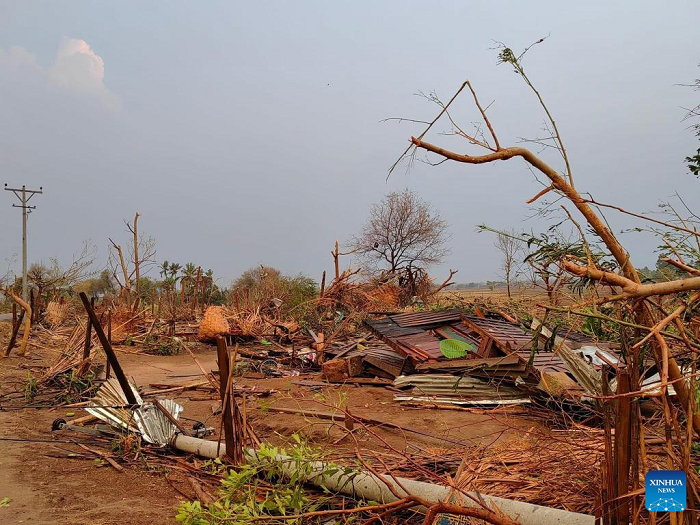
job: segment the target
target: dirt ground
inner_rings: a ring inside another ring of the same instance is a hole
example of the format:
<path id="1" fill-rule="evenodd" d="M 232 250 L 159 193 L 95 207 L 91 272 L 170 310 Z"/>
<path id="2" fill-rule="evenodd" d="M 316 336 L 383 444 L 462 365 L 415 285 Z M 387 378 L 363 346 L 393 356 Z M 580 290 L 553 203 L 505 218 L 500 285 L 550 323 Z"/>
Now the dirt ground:
<path id="1" fill-rule="evenodd" d="M 0 484 L 0 499 L 10 498 L 8 506 L 0 506 L 0 523 L 143 524 L 175 523 L 175 507 L 181 499 L 195 496 L 187 483 L 163 470 L 132 462 L 119 472 L 77 447 L 72 441 L 81 441 L 82 435 L 69 431 L 51 432 L 51 422 L 58 417 L 69 419 L 86 415 L 82 410 L 73 408 L 12 408 L 32 402 L 16 394 L 8 400 L 6 393 L 21 391 L 26 382 L 27 366 L 49 366 L 57 357 L 59 349 L 30 347 L 31 357 L 13 357 L 0 360 Z M 517 428 L 535 424 L 530 420 L 511 416 L 495 419 L 488 411 L 463 411 L 408 407 L 393 401 L 393 392 L 383 387 L 345 385 L 341 386 L 313 387 L 293 384 L 298 381 L 320 381 L 319 375 L 307 374 L 302 376 L 267 379 L 241 379 L 241 384 L 275 391 L 267 397 L 249 397 L 247 403 L 248 417 L 261 440 L 284 442 L 295 432 L 350 459 L 354 454 L 355 444 L 344 431 L 329 421 L 273 412 L 272 407 L 287 407 L 326 411 L 343 402 L 354 415 L 391 422 L 434 437 L 375 426 L 375 432 L 397 449 L 416 452 L 455 447 L 457 443 L 492 442 L 517 433 Z M 183 384 L 201 378 L 201 372 L 189 354 L 162 356 L 134 353 L 134 347 L 117 347 L 118 358 L 126 373 L 140 389 L 148 389 L 151 383 Z M 218 429 L 220 418 L 211 414 L 218 400 L 209 392 L 187 391 L 173 394 L 173 398 L 184 407 L 182 416 L 198 420 Z M 198 345 L 195 353 L 205 370 L 217 370 L 214 346 Z M 357 441 L 362 448 L 375 449 L 380 444 L 371 434 L 355 432 Z M 0 349 L 7 345 L 7 330 L 0 330 Z"/>

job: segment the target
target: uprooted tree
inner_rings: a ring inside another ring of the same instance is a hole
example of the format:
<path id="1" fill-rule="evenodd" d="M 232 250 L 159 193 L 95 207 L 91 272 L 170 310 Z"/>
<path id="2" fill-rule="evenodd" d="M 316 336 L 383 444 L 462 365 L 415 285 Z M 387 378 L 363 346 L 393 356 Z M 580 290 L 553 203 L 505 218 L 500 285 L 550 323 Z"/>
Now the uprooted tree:
<path id="1" fill-rule="evenodd" d="M 684 262 L 677 249 L 670 249 L 669 263 L 684 270 L 690 277 L 657 283 L 643 284 L 629 254 L 609 228 L 600 208 L 605 207 L 649 221 L 672 232 L 680 232 L 695 243 L 700 237 L 698 229 L 680 221 L 660 221 L 585 197 L 576 188 L 570 161 L 557 125 L 542 97 L 523 69 L 523 57 L 529 48 L 517 56 L 509 47 L 501 46 L 498 62 L 511 66 L 534 93 L 546 116 L 547 137 L 531 141 L 550 146 L 559 153 L 563 167 L 560 172 L 526 147 L 504 146 L 470 82 L 466 80 L 447 103 L 430 96 L 442 109 L 421 134 L 410 138 L 411 144 L 391 169 L 395 168 L 402 159 L 415 156 L 418 150 L 424 150 L 446 160 L 475 165 L 518 159 L 525 161 L 533 172 L 543 174 L 547 181 L 543 189 L 527 202 L 532 203 L 551 192 L 577 209 L 596 241 L 589 244 L 582 227 L 564 206 L 564 211 L 581 236 L 577 245 L 569 248 L 544 243 L 539 249 L 557 257 L 557 264 L 583 287 L 592 291 L 580 303 L 562 310 L 574 314 L 600 316 L 599 307 L 614 308 L 614 315 L 605 318 L 618 324 L 624 349 L 620 363 L 616 365 L 617 392 L 597 397 L 602 411 L 615 429 L 614 441 L 609 426 L 606 431 L 606 460 L 602 467 L 603 490 L 601 501 L 603 523 L 639 523 L 642 509 L 643 477 L 648 468 L 642 419 L 638 402 L 641 376 L 645 370 L 645 355 L 652 356 L 661 378 L 659 400 L 662 410 L 667 468 L 683 470 L 687 473 L 689 506 L 696 509 L 700 504 L 700 477 L 691 464 L 691 444 L 693 435 L 700 432 L 700 421 L 695 398 L 695 360 L 700 342 L 686 327 L 683 316 L 690 314 L 700 295 L 700 270 Z M 481 154 L 460 153 L 426 141 L 426 135 L 443 116 L 452 124 L 452 134 L 485 151 Z M 465 89 L 469 92 L 483 123 L 469 133 L 459 126 L 450 112 L 451 105 Z M 682 514 L 674 518 L 675 523 L 692 523 L 693 517 Z M 677 394 L 677 404 L 670 397 L 667 387 L 672 384 Z M 596 293 L 601 284 L 612 290 L 606 295 Z M 679 359 L 689 365 L 691 373 L 683 373 Z M 672 306 L 660 306 L 663 297 L 672 302 Z M 606 385 L 604 373 L 601 382 Z"/>

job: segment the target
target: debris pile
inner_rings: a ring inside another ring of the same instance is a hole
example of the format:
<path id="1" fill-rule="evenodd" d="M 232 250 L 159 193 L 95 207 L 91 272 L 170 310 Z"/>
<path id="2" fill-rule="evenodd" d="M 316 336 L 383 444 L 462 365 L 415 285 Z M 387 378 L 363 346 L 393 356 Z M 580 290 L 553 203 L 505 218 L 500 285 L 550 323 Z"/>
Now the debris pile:
<path id="1" fill-rule="evenodd" d="M 416 402 L 462 404 L 508 404 L 527 401 L 529 396 L 549 396 L 579 400 L 587 394 L 599 394 L 600 366 L 604 361 L 617 362 L 616 350 L 612 344 L 593 340 L 583 334 L 569 332 L 562 338 L 542 327 L 538 330 L 529 331 L 500 317 L 489 317 L 466 314 L 458 310 L 443 311 L 394 314 L 380 319 L 366 321 L 367 326 L 398 354 L 408 360 L 415 370 L 414 375 L 397 379 L 395 386 L 411 391 L 396 395 L 396 400 Z M 401 372 L 406 373 L 408 369 L 404 365 Z"/>

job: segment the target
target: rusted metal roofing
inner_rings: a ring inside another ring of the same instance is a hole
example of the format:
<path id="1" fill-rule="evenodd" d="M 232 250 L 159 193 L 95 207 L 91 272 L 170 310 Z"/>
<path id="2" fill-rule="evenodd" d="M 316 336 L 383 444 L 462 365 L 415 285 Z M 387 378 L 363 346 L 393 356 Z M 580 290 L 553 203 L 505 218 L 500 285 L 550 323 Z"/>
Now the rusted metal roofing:
<path id="1" fill-rule="evenodd" d="M 399 314 L 376 320 L 367 320 L 367 325 L 373 330 L 391 347 L 402 355 L 408 356 L 416 363 L 444 359 L 440 350 L 440 339 L 432 330 L 445 334 L 445 330 L 454 330 L 465 340 L 471 341 L 478 346 L 482 341 L 488 343 L 483 347 L 481 357 L 486 358 L 502 355 L 517 355 L 522 364 L 526 364 L 530 361 L 533 336 L 518 326 L 503 320 L 481 317 L 465 314 L 456 309 L 443 312 L 423 312 Z M 552 352 L 545 352 L 543 342 L 538 341 L 538 351 L 533 355 L 532 366 L 539 371 L 553 371 L 568 372 L 568 368 L 562 360 Z M 491 340 L 497 349 L 490 351 Z M 506 369 L 499 372 L 507 374 Z"/>
<path id="2" fill-rule="evenodd" d="M 367 325 L 383 340 L 392 348 L 404 356 L 409 356 L 416 362 L 420 362 L 432 359 L 436 359 L 441 356 L 438 338 L 430 334 L 423 329 L 415 327 L 402 327 L 395 323 L 392 317 L 388 317 L 383 319 L 366 321 Z"/>
<path id="3" fill-rule="evenodd" d="M 458 310 L 450 310 L 439 312 L 421 312 L 398 314 L 390 316 L 395 323 L 402 327 L 415 327 L 420 326 L 424 328 L 434 325 L 446 324 L 460 320 L 462 312 Z"/>
<path id="4" fill-rule="evenodd" d="M 421 361 L 429 359 L 438 359 L 442 357 L 442 354 L 440 350 L 440 340 L 435 336 L 428 332 L 422 332 L 424 333 L 397 338 L 397 342 L 409 349 L 410 352 L 420 358 Z"/>
<path id="5" fill-rule="evenodd" d="M 462 318 L 466 325 L 482 335 L 490 337 L 499 349 L 507 355 L 512 353 L 516 354 L 527 364 L 531 357 L 534 335 L 511 323 L 493 319 L 486 319 L 465 314 Z M 545 352 L 543 341 L 538 341 L 538 348 L 533 357 L 532 366 L 540 371 L 552 371 L 569 372 L 568 368 L 564 362 L 551 351 Z"/>
<path id="6" fill-rule="evenodd" d="M 463 315 L 462 320 L 468 327 L 479 333 L 483 336 L 487 336 L 494 340 L 499 347 L 503 350 L 516 351 L 524 348 L 531 349 L 533 336 L 518 326 L 508 322 L 492 319 L 482 318 L 471 315 Z"/>
<path id="7" fill-rule="evenodd" d="M 390 316 L 385 318 L 376 320 L 367 320 L 366 324 L 377 333 L 386 337 L 398 337 L 415 334 L 423 333 L 425 330 L 420 328 L 400 327 Z"/>

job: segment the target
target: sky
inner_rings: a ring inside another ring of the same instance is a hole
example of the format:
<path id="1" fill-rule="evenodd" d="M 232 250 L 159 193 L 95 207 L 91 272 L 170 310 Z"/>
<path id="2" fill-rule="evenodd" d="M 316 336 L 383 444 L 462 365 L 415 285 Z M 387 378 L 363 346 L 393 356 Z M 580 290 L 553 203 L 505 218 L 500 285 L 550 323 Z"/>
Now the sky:
<path id="1" fill-rule="evenodd" d="M 330 251 L 336 238 L 343 244 L 362 227 L 370 206 L 389 192 L 409 188 L 431 203 L 449 224 L 451 256 L 431 270 L 440 282 L 451 268 L 459 270 L 457 282 L 497 279 L 501 259 L 492 235 L 475 231 L 482 222 L 494 228 L 541 231 L 555 219 L 539 219 L 525 202 L 542 188 L 521 160 L 474 166 L 455 163 L 402 165 L 387 179 L 388 169 L 423 125 L 381 120 L 393 117 L 432 120 L 438 108 L 415 93 L 433 91 L 447 100 L 467 77 L 474 85 L 504 145 L 515 145 L 520 138 L 541 136 L 544 115 L 536 99 L 510 67 L 497 64 L 495 42 L 502 42 L 517 51 L 546 35 L 550 36 L 526 54 L 523 65 L 553 114 L 568 150 L 578 190 L 638 212 L 652 211 L 678 191 L 695 210 L 700 209 L 699 181 L 689 174 L 682 159 L 697 149 L 697 140 L 683 120 L 684 108 L 697 105 L 698 93 L 677 84 L 691 83 L 699 76 L 697 41 L 698 2 L 678 1 L 672 7 L 650 2 L 521 3 L 388 1 L 384 2 L 265 1 L 253 2 L 48 2 L 0 1 L 0 179 L 11 186 L 44 187 L 29 218 L 29 263 L 56 257 L 65 265 L 88 239 L 98 248 L 98 266 L 106 263 L 109 237 L 126 245 L 129 236 L 123 221 L 140 212 L 139 229 L 157 239 L 157 261 L 193 262 L 211 270 L 226 285 L 248 267 L 270 264 L 289 274 L 305 273 L 319 280 L 322 270 L 332 270 Z M 18 270 L 21 256 L 21 215 L 10 192 L 2 192 L 0 202 L 0 260 Z M 654 264 L 656 240 L 646 235 L 623 235 L 621 239 L 639 266 Z M 426 139 L 469 153 L 480 152 L 471 145 L 440 134 L 451 128 L 442 120 Z M 467 96 L 460 98 L 452 115 L 468 130 L 479 118 Z M 637 223 L 611 211 L 605 214 L 616 232 Z M 561 161 L 547 151 L 544 158 L 561 170 Z"/>

